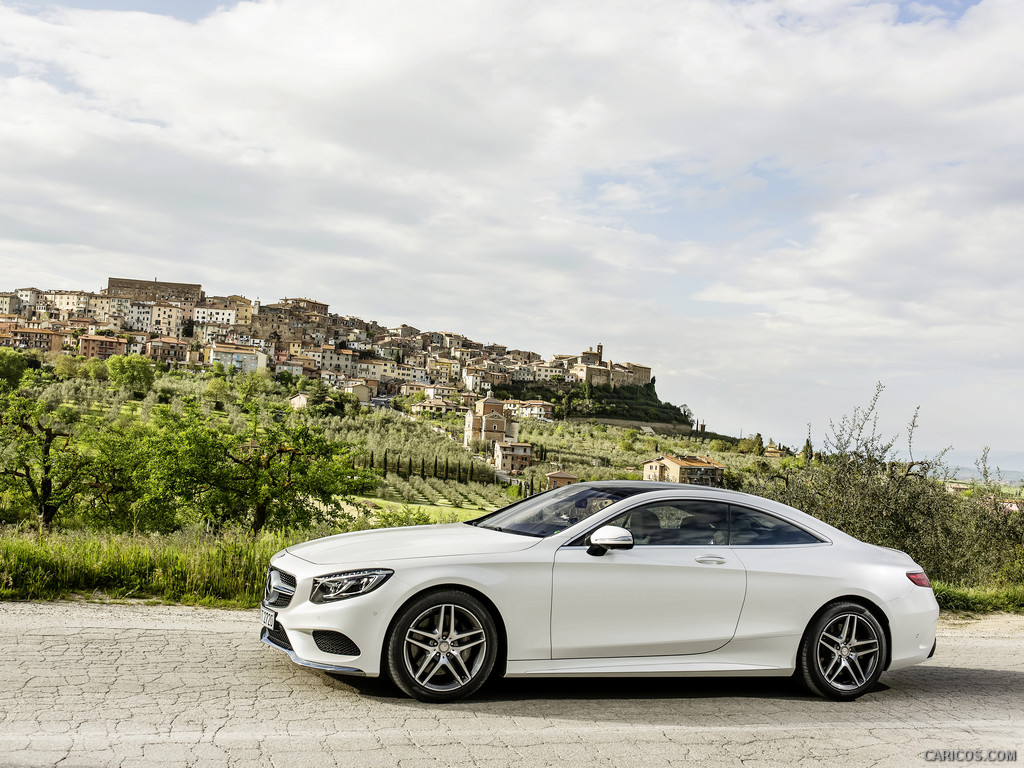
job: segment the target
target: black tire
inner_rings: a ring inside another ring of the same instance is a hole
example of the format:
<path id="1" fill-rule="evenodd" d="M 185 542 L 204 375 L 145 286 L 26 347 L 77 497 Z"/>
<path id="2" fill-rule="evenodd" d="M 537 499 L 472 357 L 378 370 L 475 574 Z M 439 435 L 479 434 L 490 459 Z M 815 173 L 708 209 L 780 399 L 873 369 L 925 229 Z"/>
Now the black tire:
<path id="1" fill-rule="evenodd" d="M 498 650 L 498 635 L 493 618 L 487 608 L 475 597 L 462 591 L 446 590 L 425 595 L 413 601 L 398 616 L 387 639 L 387 661 L 389 674 L 397 686 L 410 696 L 424 702 L 445 702 L 458 700 L 474 693 L 486 682 L 495 666 Z"/>
<path id="2" fill-rule="evenodd" d="M 884 630 L 873 614 L 862 605 L 850 602 L 838 602 L 828 606 L 807 627 L 798 654 L 796 676 L 809 691 L 825 698 L 843 701 L 854 700 L 874 687 L 882 673 L 887 653 L 887 642 Z"/>

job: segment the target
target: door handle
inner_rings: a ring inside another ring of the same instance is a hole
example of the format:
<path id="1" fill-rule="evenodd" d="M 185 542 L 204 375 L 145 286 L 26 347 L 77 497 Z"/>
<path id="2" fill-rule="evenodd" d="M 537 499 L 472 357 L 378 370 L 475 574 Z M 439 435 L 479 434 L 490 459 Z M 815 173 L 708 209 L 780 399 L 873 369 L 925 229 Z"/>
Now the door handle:
<path id="1" fill-rule="evenodd" d="M 725 557 L 714 555 L 703 555 L 696 558 L 696 562 L 703 564 L 713 564 L 718 565 L 727 563 Z"/>

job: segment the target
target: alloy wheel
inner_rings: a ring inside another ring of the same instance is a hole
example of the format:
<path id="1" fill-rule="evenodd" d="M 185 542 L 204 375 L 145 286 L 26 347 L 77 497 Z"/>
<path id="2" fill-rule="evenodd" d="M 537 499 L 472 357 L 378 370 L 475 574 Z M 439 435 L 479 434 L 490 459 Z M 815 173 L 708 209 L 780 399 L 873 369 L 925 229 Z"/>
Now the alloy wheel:
<path id="1" fill-rule="evenodd" d="M 487 633 L 480 619 L 465 607 L 451 603 L 443 603 L 429 607 L 413 620 L 405 632 L 403 643 L 403 659 L 406 671 L 412 680 L 424 689 L 438 693 L 456 691 L 473 681 L 480 672 L 487 656 L 488 646 Z"/>
<path id="2" fill-rule="evenodd" d="M 835 690 L 843 692 L 854 691 L 863 687 L 871 680 L 880 662 L 881 643 L 874 625 L 863 616 L 853 613 L 843 613 L 833 618 L 822 630 L 818 636 L 815 651 L 815 662 L 824 681 Z"/>

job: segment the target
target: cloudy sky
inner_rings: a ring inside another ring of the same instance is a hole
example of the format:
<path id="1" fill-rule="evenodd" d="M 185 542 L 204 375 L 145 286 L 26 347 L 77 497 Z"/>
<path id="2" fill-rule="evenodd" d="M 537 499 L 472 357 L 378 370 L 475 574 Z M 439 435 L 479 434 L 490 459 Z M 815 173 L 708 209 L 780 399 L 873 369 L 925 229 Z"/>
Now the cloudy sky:
<path id="1" fill-rule="evenodd" d="M 603 343 L 607 358 L 651 364 L 663 399 L 689 405 L 709 429 L 801 445 L 809 427 L 817 445 L 832 420 L 869 401 L 876 382 L 883 382 L 882 427 L 898 433 L 920 405 L 917 449 L 1022 451 L 1024 172 L 1024 4 L 1011 0 L 894 3 L 846 0 L 446 1 L 267 0 L 220 4 L 198 0 L 77 0 L 61 3 L 0 0 L 0 290 L 33 286 L 99 289 L 110 275 L 202 283 L 210 294 L 238 293 L 267 302 L 298 294 L 329 302 L 332 311 L 427 329 L 449 330 L 550 355 Z"/>

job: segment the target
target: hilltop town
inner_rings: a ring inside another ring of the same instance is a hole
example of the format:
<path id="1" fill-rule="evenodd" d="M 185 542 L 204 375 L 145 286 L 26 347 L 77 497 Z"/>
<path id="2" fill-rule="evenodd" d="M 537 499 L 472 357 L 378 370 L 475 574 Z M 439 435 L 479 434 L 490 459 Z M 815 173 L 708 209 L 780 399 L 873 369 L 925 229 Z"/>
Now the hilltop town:
<path id="1" fill-rule="evenodd" d="M 651 367 L 633 363 L 615 363 L 604 359 L 602 346 L 577 354 L 559 354 L 546 361 L 539 353 L 495 344 L 482 344 L 456 332 L 422 331 L 407 324 L 388 328 L 370 320 L 329 312 L 328 304 L 306 298 L 286 298 L 268 305 L 238 295 L 207 296 L 201 285 L 110 277 L 107 286 L 97 292 L 27 288 L 0 293 L 0 346 L 103 358 L 136 353 L 171 365 L 226 365 L 243 372 L 265 369 L 323 380 L 327 384 L 365 397 L 423 391 L 431 402 L 423 408 L 445 408 L 437 403 L 460 393 L 484 394 L 499 385 L 515 382 L 586 382 L 594 385 L 643 386 L 651 381 Z"/>
<path id="2" fill-rule="evenodd" d="M 240 295 L 208 296 L 201 285 L 111 277 L 100 291 L 22 288 L 0 293 L 0 345 L 22 350 L 37 350 L 51 360 L 68 354 L 103 361 L 115 356 L 139 355 L 166 366 L 199 369 L 220 366 L 242 373 L 265 371 L 275 376 L 321 383 L 330 390 L 347 393 L 365 404 L 383 405 L 400 396 L 411 413 L 435 416 L 454 415 L 465 418 L 464 442 L 467 448 L 484 444 L 483 450 L 494 455 L 495 466 L 518 470 L 531 461 L 529 446 L 515 442 L 519 418 L 553 419 L 557 405 L 546 398 L 506 396 L 530 386 L 543 393 L 567 392 L 573 385 L 610 389 L 648 388 L 655 404 L 674 410 L 685 420 L 685 412 L 657 401 L 653 393 L 651 368 L 643 364 L 606 360 L 602 343 L 576 354 L 557 354 L 547 360 L 537 352 L 481 343 L 459 333 L 418 329 L 406 324 L 388 328 L 372 320 L 329 312 L 328 304 L 308 298 L 286 298 L 266 305 Z M 302 407 L 306 397 L 302 392 L 293 399 L 293 406 Z M 602 415 L 618 415 L 613 404 Z M 504 400 L 491 395 L 506 392 Z"/>

